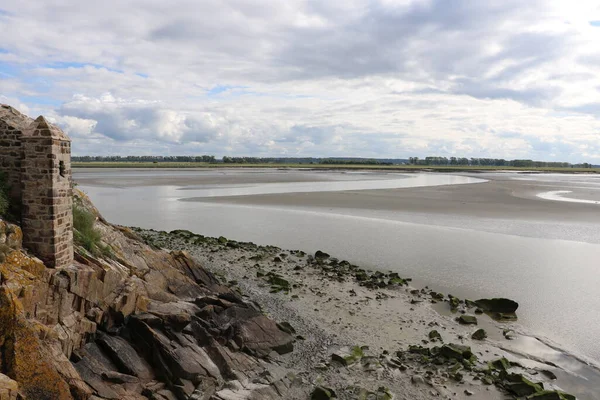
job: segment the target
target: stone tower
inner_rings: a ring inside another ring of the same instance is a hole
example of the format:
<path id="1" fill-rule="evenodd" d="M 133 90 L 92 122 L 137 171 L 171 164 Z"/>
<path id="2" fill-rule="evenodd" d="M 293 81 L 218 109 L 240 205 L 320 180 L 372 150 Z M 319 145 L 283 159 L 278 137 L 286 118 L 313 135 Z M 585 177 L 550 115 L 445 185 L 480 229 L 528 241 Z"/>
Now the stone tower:
<path id="1" fill-rule="evenodd" d="M 71 147 L 70 139 L 57 127 L 49 123 L 44 117 L 40 116 L 22 131 L 21 140 L 22 157 L 21 162 L 21 194 L 22 208 L 21 217 L 24 246 L 28 248 L 49 267 L 65 267 L 73 264 L 73 225 L 72 202 L 72 183 L 70 159 Z"/>

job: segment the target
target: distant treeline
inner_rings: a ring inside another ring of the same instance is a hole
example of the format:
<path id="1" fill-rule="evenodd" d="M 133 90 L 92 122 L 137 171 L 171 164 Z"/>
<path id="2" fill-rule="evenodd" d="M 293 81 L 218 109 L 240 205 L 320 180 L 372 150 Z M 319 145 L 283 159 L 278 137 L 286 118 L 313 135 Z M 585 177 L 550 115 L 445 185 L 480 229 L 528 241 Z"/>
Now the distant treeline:
<path id="1" fill-rule="evenodd" d="M 211 155 L 202 155 L 200 156 L 73 156 L 71 161 L 80 162 L 202 162 L 209 163 L 220 162 Z"/>
<path id="2" fill-rule="evenodd" d="M 487 158 L 441 157 L 426 157 L 424 160 L 417 157 L 410 157 L 408 163 L 412 165 L 453 166 L 500 166 L 526 168 L 545 168 L 549 167 L 554 168 L 591 168 L 594 166 L 588 163 L 574 164 L 566 162 L 555 162 L 537 161 L 526 159 L 517 159 L 511 160 Z"/>
<path id="3" fill-rule="evenodd" d="M 473 167 L 484 166 L 531 168 L 593 168 L 597 166 L 587 163 L 573 164 L 566 162 L 556 162 L 536 161 L 525 159 L 517 159 L 511 160 L 488 158 L 442 157 L 433 156 L 422 159 L 418 157 L 411 157 L 407 159 L 385 159 L 338 157 L 321 158 L 307 157 L 233 157 L 225 156 L 219 159 L 212 155 L 202 155 L 200 156 L 73 156 L 72 161 L 79 162 L 150 162 L 156 163 L 173 162 L 221 163 L 232 164 L 314 164 L 337 165 L 403 165 L 407 164 L 421 166 L 469 166 Z"/>
<path id="4" fill-rule="evenodd" d="M 192 162 L 215 163 L 240 164 L 345 164 L 368 165 L 383 165 L 406 164 L 407 160 L 403 159 L 374 159 L 352 158 L 333 158 L 295 157 L 233 157 L 225 156 L 219 159 L 211 155 L 204 155 L 200 156 L 73 156 L 72 160 L 76 162 L 152 162 L 156 163 L 167 162 Z"/>

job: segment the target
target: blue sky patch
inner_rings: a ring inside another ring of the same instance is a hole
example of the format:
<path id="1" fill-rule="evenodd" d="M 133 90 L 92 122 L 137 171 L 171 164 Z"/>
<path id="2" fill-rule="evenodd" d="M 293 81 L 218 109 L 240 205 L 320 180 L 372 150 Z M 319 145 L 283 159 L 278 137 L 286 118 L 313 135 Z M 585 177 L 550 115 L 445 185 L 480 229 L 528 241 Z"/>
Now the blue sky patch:
<path id="1" fill-rule="evenodd" d="M 0 62 L 0 76 L 5 77 L 13 77 L 18 75 L 19 71 L 14 65 L 8 63 Z"/>
<path id="2" fill-rule="evenodd" d="M 123 71 L 98 64 L 91 63 L 69 62 L 52 62 L 52 63 L 41 65 L 45 68 L 56 69 L 81 68 L 86 66 L 90 66 L 101 69 L 105 69 L 111 72 L 119 73 L 123 73 Z"/>
<path id="3" fill-rule="evenodd" d="M 589 22 L 591 26 L 596 27 L 600 27 L 600 20 L 596 20 L 598 21 L 591 21 Z"/>
<path id="4" fill-rule="evenodd" d="M 42 96 L 20 96 L 20 100 L 28 104 L 43 105 L 48 106 L 59 107 L 62 103 L 62 102 L 54 98 Z"/>
<path id="5" fill-rule="evenodd" d="M 248 87 L 246 86 L 225 85 L 217 85 L 215 86 L 209 90 L 205 93 L 209 96 L 216 96 L 224 92 L 230 91 L 236 89 L 244 89 Z"/>

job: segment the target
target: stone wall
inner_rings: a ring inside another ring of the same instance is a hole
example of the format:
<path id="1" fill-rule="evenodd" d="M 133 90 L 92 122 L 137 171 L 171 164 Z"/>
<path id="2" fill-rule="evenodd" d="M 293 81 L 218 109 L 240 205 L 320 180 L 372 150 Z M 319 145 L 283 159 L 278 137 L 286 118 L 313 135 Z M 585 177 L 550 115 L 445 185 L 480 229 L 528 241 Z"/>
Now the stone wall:
<path id="1" fill-rule="evenodd" d="M 19 209 L 22 228 L 24 245 L 51 267 L 66 267 L 72 265 L 73 259 L 72 181 L 70 155 L 70 139 L 57 127 L 49 123 L 44 117 L 40 116 L 35 121 L 7 105 L 0 105 L 0 168 L 6 175 L 10 190 L 11 203 Z"/>
<path id="2" fill-rule="evenodd" d="M 10 187 L 10 197 L 14 203 L 20 203 L 21 199 L 21 161 L 22 157 L 21 142 L 22 131 L 34 121 L 10 106 L 2 104 L 0 107 L 0 169 L 6 174 L 7 182 Z"/>

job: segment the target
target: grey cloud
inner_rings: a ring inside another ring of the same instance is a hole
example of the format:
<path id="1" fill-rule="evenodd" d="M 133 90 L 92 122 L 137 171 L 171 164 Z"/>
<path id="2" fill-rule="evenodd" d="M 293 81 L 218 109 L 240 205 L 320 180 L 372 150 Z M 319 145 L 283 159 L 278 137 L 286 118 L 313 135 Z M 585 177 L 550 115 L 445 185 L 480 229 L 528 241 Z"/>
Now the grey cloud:
<path id="1" fill-rule="evenodd" d="M 195 116 L 184 115 L 180 112 L 162 108 L 159 104 L 123 104 L 112 102 L 100 103 L 96 100 L 84 99 L 64 104 L 58 111 L 58 115 L 76 117 L 96 121 L 94 128 L 94 133 L 103 135 L 117 141 L 128 141 L 136 139 L 155 140 L 160 142 L 177 143 L 182 141 L 189 142 L 207 142 L 216 137 L 219 129 L 211 123 L 210 119 L 203 115 Z"/>
<path id="2" fill-rule="evenodd" d="M 545 64 L 558 60 L 572 44 L 571 38 L 565 35 L 539 32 L 502 32 L 501 27 L 508 20 L 527 22 L 527 18 L 539 15 L 540 1 L 524 2 L 509 1 L 491 6 L 488 2 L 468 2 L 436 0 L 394 10 L 374 3 L 360 18 L 338 25 L 317 29 L 292 29 L 287 32 L 288 44 L 275 56 L 274 63 L 294 79 L 310 79 L 320 77 L 354 78 L 363 76 L 391 74 L 413 80 L 426 82 L 432 78 L 453 83 L 453 75 L 463 76 L 456 86 L 451 86 L 447 93 L 465 94 L 479 98 L 507 98 L 531 104 L 555 98 L 561 93 L 557 88 L 533 87 L 514 89 L 512 80 Z M 488 79 L 481 77 L 499 63 L 508 60 L 516 64 Z M 486 55 L 487 47 L 494 43 L 501 47 L 501 52 L 492 56 Z M 424 91 L 433 93 L 440 89 L 432 88 Z M 336 16 L 328 15 L 334 22 Z"/>

